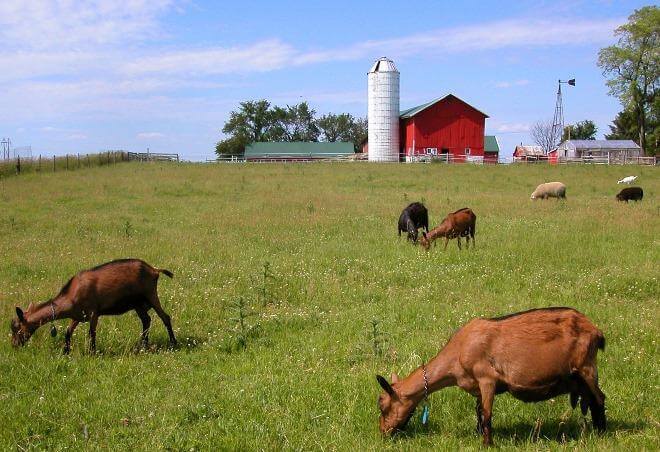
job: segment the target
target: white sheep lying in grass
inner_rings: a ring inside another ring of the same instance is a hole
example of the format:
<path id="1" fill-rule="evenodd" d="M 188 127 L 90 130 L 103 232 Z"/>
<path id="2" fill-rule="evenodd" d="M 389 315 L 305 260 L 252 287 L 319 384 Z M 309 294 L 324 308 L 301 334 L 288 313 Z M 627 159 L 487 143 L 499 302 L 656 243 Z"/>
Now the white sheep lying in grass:
<path id="1" fill-rule="evenodd" d="M 566 187 L 564 183 L 558 182 L 550 182 L 541 184 L 537 187 L 531 195 L 531 199 L 538 199 L 536 198 L 546 199 L 550 197 L 559 198 L 566 198 Z"/>
<path id="2" fill-rule="evenodd" d="M 617 184 L 622 184 L 622 183 L 626 184 L 630 184 L 634 182 L 637 178 L 637 176 L 627 176 L 617 182 Z"/>

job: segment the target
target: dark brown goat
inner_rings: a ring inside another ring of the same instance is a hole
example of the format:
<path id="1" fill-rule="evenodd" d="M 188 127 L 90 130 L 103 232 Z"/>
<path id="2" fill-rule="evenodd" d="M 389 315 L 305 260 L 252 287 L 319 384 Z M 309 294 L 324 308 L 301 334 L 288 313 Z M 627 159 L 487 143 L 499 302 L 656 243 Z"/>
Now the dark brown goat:
<path id="1" fill-rule="evenodd" d="M 24 345 L 35 331 L 41 326 L 58 319 L 67 318 L 72 319 L 66 331 L 64 352 L 69 353 L 72 333 L 80 322 L 89 321 L 90 348 L 93 352 L 96 347 L 96 330 L 98 318 L 103 315 L 118 315 L 134 309 L 141 320 L 143 328 L 142 337 L 143 346 L 148 343 L 148 333 L 151 321 L 148 311 L 153 308 L 166 326 L 171 344 L 177 343 L 173 332 L 169 315 L 162 309 L 157 293 L 157 283 L 161 272 L 171 278 L 173 274 L 168 270 L 155 268 L 140 259 L 126 259 L 113 261 L 78 273 L 68 281 L 55 298 L 35 306 L 32 302 L 25 312 L 16 306 L 17 318 L 12 320 L 12 342 L 14 346 Z"/>
<path id="2" fill-rule="evenodd" d="M 448 241 L 455 238 L 457 239 L 458 248 L 461 249 L 460 237 L 466 237 L 466 247 L 469 247 L 469 241 L 471 236 L 474 248 L 475 242 L 474 238 L 476 230 L 476 216 L 472 210 L 468 208 L 463 208 L 447 215 L 441 224 L 432 229 L 428 234 L 422 232 L 422 237 L 419 243 L 428 251 L 432 242 L 440 237 L 445 237 L 445 243 L 444 249 L 446 250 Z"/>
<path id="3" fill-rule="evenodd" d="M 477 430 L 482 433 L 484 444 L 492 444 L 491 420 L 494 395 L 506 392 L 525 402 L 543 401 L 561 394 L 569 393 L 572 407 L 576 406 L 580 397 L 583 415 L 590 408 L 594 428 L 602 432 L 606 426 L 604 401 L 606 397 L 599 388 L 596 361 L 597 349 L 604 349 L 605 341 L 602 332 L 585 316 L 572 308 L 556 307 L 532 310 L 492 319 L 474 319 L 455 333 L 444 348 L 426 366 L 422 366 L 400 381 L 394 373 L 391 384 L 381 376 L 376 377 L 384 391 L 378 401 L 381 412 L 380 429 L 382 433 L 392 433 L 404 427 L 418 404 L 425 398 L 425 379 L 428 387 L 428 394 L 449 386 L 458 386 L 477 398 Z"/>

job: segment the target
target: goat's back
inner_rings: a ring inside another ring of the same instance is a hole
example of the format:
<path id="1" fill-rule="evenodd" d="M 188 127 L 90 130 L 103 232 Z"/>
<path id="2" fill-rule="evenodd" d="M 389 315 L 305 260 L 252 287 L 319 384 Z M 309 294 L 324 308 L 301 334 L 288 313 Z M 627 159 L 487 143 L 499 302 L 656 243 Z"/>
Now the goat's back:
<path id="1" fill-rule="evenodd" d="M 473 211 L 469 208 L 464 208 L 459 210 L 448 215 L 445 219 L 451 223 L 453 227 L 463 229 L 467 226 L 473 226 L 476 221 L 476 216 Z"/>
<path id="2" fill-rule="evenodd" d="M 80 299 L 91 296 L 97 299 L 103 299 L 110 303 L 123 298 L 145 294 L 154 289 L 158 280 L 159 272 L 144 261 L 137 259 L 124 259 L 109 262 L 90 269 L 81 271 L 64 287 L 60 295 L 75 294 L 75 298 Z"/>
<path id="3" fill-rule="evenodd" d="M 598 348 L 604 348 L 604 338 L 602 332 L 583 314 L 571 308 L 556 307 L 550 308 L 536 309 L 491 319 L 475 319 L 459 330 L 451 340 L 460 351 L 460 360 L 465 370 L 480 366 L 486 361 L 504 382 L 511 387 L 533 387 L 543 381 L 548 381 L 569 375 L 575 370 L 586 364 L 594 362 Z"/>
<path id="4" fill-rule="evenodd" d="M 635 200 L 639 200 L 643 199 L 643 191 L 641 187 L 628 187 L 621 190 L 616 196 L 617 200 L 622 201 Z"/>
<path id="5" fill-rule="evenodd" d="M 418 202 L 413 202 L 406 207 L 402 212 L 402 216 L 407 215 L 413 222 L 417 227 L 428 223 L 428 212 L 426 208 L 422 203 Z"/>

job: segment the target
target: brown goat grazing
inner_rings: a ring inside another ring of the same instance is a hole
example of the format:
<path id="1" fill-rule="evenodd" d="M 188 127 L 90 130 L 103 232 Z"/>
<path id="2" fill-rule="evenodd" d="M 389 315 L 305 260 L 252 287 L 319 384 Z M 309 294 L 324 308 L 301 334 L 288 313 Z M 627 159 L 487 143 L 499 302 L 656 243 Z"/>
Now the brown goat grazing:
<path id="1" fill-rule="evenodd" d="M 142 260 L 134 259 L 125 259 L 110 262 L 78 273 L 67 282 L 55 298 L 35 306 L 32 302 L 25 312 L 16 306 L 17 318 L 12 320 L 12 342 L 14 346 L 24 345 L 35 331 L 41 326 L 58 319 L 69 318 L 71 321 L 66 331 L 64 353 L 69 353 L 72 334 L 78 323 L 89 321 L 90 348 L 93 352 L 96 347 L 96 330 L 98 318 L 103 315 L 118 315 L 134 309 L 141 320 L 143 328 L 142 337 L 143 346 L 148 343 L 148 333 L 151 321 L 148 311 L 153 308 L 166 326 L 171 344 L 177 343 L 173 332 L 169 315 L 162 309 L 157 293 L 157 284 L 160 272 L 171 278 L 173 274 L 168 270 L 154 268 Z"/>
<path id="2" fill-rule="evenodd" d="M 477 429 L 483 436 L 483 442 L 487 445 L 492 443 L 491 420 L 494 395 L 506 392 L 525 402 L 542 401 L 569 392 L 571 405 L 575 408 L 579 398 L 583 415 L 590 408 L 594 427 L 600 432 L 606 429 L 605 396 L 599 388 L 596 361 L 597 349 L 604 349 L 605 341 L 603 334 L 587 317 L 574 309 L 563 307 L 553 307 L 527 311 L 491 319 L 474 319 L 457 331 L 442 350 L 427 365 L 423 365 L 401 380 L 393 373 L 391 385 L 381 376 L 376 377 L 384 391 L 378 401 L 381 413 L 379 430 L 383 433 L 392 433 L 405 427 L 416 407 L 428 394 L 449 386 L 458 386 L 477 398 Z"/>
<path id="3" fill-rule="evenodd" d="M 432 242 L 440 237 L 445 237 L 445 249 L 446 251 L 448 240 L 456 238 L 458 247 L 461 250 L 461 237 L 466 237 L 466 247 L 469 247 L 470 236 L 473 242 L 473 248 L 475 244 L 476 216 L 472 210 L 468 208 L 463 208 L 447 215 L 444 220 L 427 234 L 423 232 L 419 243 L 428 251 Z"/>

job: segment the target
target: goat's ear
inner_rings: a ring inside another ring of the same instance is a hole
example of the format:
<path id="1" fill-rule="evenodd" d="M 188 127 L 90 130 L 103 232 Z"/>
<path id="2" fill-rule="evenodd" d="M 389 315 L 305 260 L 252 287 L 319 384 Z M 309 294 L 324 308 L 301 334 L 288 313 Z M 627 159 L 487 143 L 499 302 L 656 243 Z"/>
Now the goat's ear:
<path id="1" fill-rule="evenodd" d="M 20 307 L 16 307 L 16 313 L 19 320 L 19 321 L 24 322 L 25 322 L 25 319 L 24 314 Z"/>
<path id="2" fill-rule="evenodd" d="M 33 302 L 30 302 L 29 306 L 28 307 L 26 312 L 33 312 L 35 310 L 35 306 Z"/>
<path id="3" fill-rule="evenodd" d="M 399 380 L 399 378 L 397 374 L 392 372 L 391 377 L 392 384 L 397 383 Z"/>
<path id="4" fill-rule="evenodd" d="M 378 382 L 383 389 L 392 397 L 396 397 L 396 394 L 394 390 L 384 377 L 377 375 L 376 377 Z"/>

